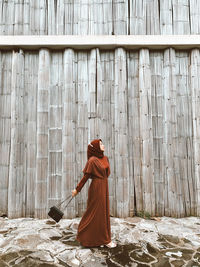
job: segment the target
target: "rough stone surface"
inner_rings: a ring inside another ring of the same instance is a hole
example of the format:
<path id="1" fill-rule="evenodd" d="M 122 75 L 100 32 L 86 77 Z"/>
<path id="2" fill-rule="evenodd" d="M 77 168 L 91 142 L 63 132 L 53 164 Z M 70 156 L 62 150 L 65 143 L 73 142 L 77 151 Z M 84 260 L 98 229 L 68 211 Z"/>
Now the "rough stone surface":
<path id="1" fill-rule="evenodd" d="M 62 219 L 59 223 L 55 223 L 52 219 L 41 220 L 30 218 L 9 219 L 6 217 L 0 217 L 0 267 L 8 266 L 27 267 L 39 267 L 70 266 L 74 267 L 78 266 L 85 267 L 115 266 L 132 267 L 148 266 L 157 267 L 178 266 L 195 267 L 200 266 L 200 218 L 196 217 L 179 218 L 179 219 L 166 217 L 146 219 L 138 217 L 126 218 L 122 219 L 111 217 L 111 227 L 112 239 L 117 243 L 117 247 L 111 249 L 104 247 L 84 248 L 75 239 L 79 222 L 81 218 L 69 219 Z"/>

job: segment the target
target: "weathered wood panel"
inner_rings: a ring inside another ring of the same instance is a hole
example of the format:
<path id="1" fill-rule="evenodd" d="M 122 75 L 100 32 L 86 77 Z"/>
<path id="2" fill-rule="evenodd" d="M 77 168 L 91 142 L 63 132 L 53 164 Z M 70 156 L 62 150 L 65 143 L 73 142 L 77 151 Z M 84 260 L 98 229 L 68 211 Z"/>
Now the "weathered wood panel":
<path id="1" fill-rule="evenodd" d="M 130 177 L 129 190 L 129 202 L 130 216 L 135 215 L 136 210 L 141 211 L 143 204 L 142 198 L 143 199 L 142 193 L 141 182 L 141 168 L 140 159 L 141 155 L 140 148 L 140 144 L 139 140 L 140 136 L 139 120 L 140 116 L 139 111 L 139 90 L 138 83 L 139 79 L 138 70 L 138 64 L 139 52 L 133 53 L 129 51 L 127 54 L 127 78 L 128 94 L 127 98 L 128 104 L 127 102 L 128 108 L 128 135 L 129 141 L 128 139 L 129 159 L 129 173 Z"/>
<path id="2" fill-rule="evenodd" d="M 28 0 L 8 0 L 10 1 L 0 0 L 0 35 L 50 35 L 54 34 L 63 35 L 86 35 L 116 35 L 120 34 L 124 35 L 135 34 L 141 35 L 150 34 L 200 34 L 200 5 L 199 0 L 133 0 L 55 0 L 42 1 Z"/>
<path id="3" fill-rule="evenodd" d="M 34 216 L 35 208 L 35 190 L 36 182 L 35 184 L 36 176 L 36 161 L 37 139 L 37 100 L 38 78 L 38 52 L 32 53 L 28 53 L 28 51 L 25 55 L 25 80 L 24 91 L 25 89 L 24 98 L 24 106 L 25 112 L 24 116 L 26 144 L 25 143 L 26 153 L 26 165 L 24 165 L 24 174 L 26 178 L 26 199 L 25 203 L 26 207 L 26 216 L 30 217 Z"/>
<path id="4" fill-rule="evenodd" d="M 62 131 L 63 131 L 62 127 L 63 117 L 62 119 L 63 111 L 63 68 L 60 66 L 63 66 L 63 52 L 56 52 L 51 55 L 50 78 L 49 103 L 49 117 L 48 142 L 49 146 L 48 151 L 48 190 L 47 194 L 48 198 L 48 210 L 52 206 L 56 204 L 61 200 L 62 196 L 62 147 L 63 149 L 62 142 Z"/>
<path id="5" fill-rule="evenodd" d="M 141 178 L 143 198 L 143 209 L 153 215 L 155 211 L 154 186 L 154 177 L 153 172 L 154 168 L 153 155 L 153 145 L 152 122 L 152 110 L 151 97 L 152 99 L 151 92 L 151 74 L 150 70 L 149 49 L 141 49 L 139 53 L 139 97 L 140 127 L 139 125 L 140 131 L 140 137 L 141 161 Z"/>
<path id="6" fill-rule="evenodd" d="M 83 176 L 82 170 L 87 160 L 87 145 L 93 139 L 101 137 L 106 147 L 105 154 L 109 157 L 111 168 L 109 183 L 110 211 L 113 216 L 126 217 L 141 211 L 146 211 L 153 215 L 155 214 L 179 217 L 189 215 L 199 215 L 199 142 L 200 134 L 198 129 L 199 105 L 199 49 L 188 51 L 175 51 L 172 47 L 163 51 L 152 52 L 145 48 L 138 51 L 129 51 L 119 48 L 114 51 L 102 51 L 97 48 L 90 51 L 75 51 L 71 49 L 52 53 L 47 49 L 42 49 L 38 52 L 13 51 L 13 53 L 1 51 L 0 58 L 0 126 L 0 168 L 2 176 L 0 184 L 0 212 L 7 213 L 10 217 L 31 216 L 46 218 L 49 207 L 69 195 Z M 65 217 L 70 218 L 82 215 L 86 206 L 88 183 L 70 204 L 65 213 Z"/>
<path id="7" fill-rule="evenodd" d="M 49 167 L 49 122 L 50 124 L 49 115 L 49 107 L 50 99 L 49 101 L 50 87 L 50 70 L 51 62 L 50 53 L 48 49 L 42 49 L 39 51 L 38 76 L 38 80 L 37 103 L 37 145 L 36 168 L 35 205 L 35 216 L 42 218 L 46 217 L 48 209 L 48 179 L 49 171 L 48 173 Z"/>
<path id="8" fill-rule="evenodd" d="M 24 96 L 25 92 L 24 87 L 24 55 L 22 50 L 20 50 L 20 53 L 13 51 L 12 61 L 12 65 L 11 90 L 11 124 L 10 128 L 11 132 L 10 151 L 9 174 L 8 179 L 8 216 L 11 218 L 25 216 L 25 207 L 26 185 L 26 177 L 24 174 L 24 168 L 26 163 L 25 148 L 25 133 L 24 112 L 25 114 L 24 105 Z"/>
<path id="9" fill-rule="evenodd" d="M 8 188 L 9 174 L 10 162 L 11 128 L 11 80 L 12 70 L 11 72 L 12 66 L 12 52 L 0 54 L 0 130 L 0 152 L 1 150 L 0 157 L 0 171 L 1 175 L 0 184 L 0 196 L 1 194 L 0 208 L 1 212 L 7 214 L 8 204 Z"/>
<path id="10" fill-rule="evenodd" d="M 63 74 L 63 88 L 64 88 L 62 97 L 63 113 L 62 119 L 63 123 L 62 136 L 62 193 L 62 199 L 68 197 L 71 193 L 72 188 L 75 188 L 78 181 L 77 175 L 81 172 L 77 168 L 76 156 L 77 152 L 76 145 L 76 133 L 77 111 L 76 99 L 77 77 L 77 56 L 72 49 L 67 49 L 64 51 L 63 60 L 64 67 Z M 75 217 L 78 212 L 78 201 L 70 201 L 70 203 L 66 211 L 64 212 L 68 213 L 64 215 L 69 218 Z M 66 205 L 66 203 L 63 204 Z"/>
<path id="11" fill-rule="evenodd" d="M 115 97 L 114 99 L 115 103 L 114 122 L 115 132 L 114 136 L 115 144 L 115 177 L 116 203 L 116 207 L 115 212 L 118 217 L 129 216 L 129 182 L 130 178 L 129 174 L 129 170 L 128 139 L 128 128 L 127 91 L 127 79 L 126 56 L 126 52 L 123 48 L 119 48 L 115 50 L 115 76 L 114 93 Z"/>
<path id="12" fill-rule="evenodd" d="M 194 171 L 194 176 L 190 176 L 194 179 L 190 179 L 189 184 L 190 182 L 190 188 L 192 188 L 191 197 L 192 195 L 191 202 L 192 208 L 191 213 L 200 214 L 200 126 L 199 128 L 200 122 L 200 74 L 200 53 L 199 49 L 195 49 L 191 52 L 190 61 L 191 59 L 190 71 L 189 73 L 190 77 L 191 97 L 192 119 L 191 117 L 192 122 L 193 142 L 193 163 L 192 174 Z"/>
<path id="13" fill-rule="evenodd" d="M 164 114 L 163 105 L 163 88 L 162 84 L 163 62 L 163 52 L 153 52 L 150 54 L 151 76 L 151 92 L 152 98 L 151 96 L 152 110 L 152 122 L 153 144 L 153 155 L 154 171 L 155 199 L 155 213 L 164 215 L 165 206 L 164 195 L 164 181 L 165 183 L 164 170 L 165 166 L 164 157 L 163 143 L 164 127 L 163 112 Z"/>
<path id="14" fill-rule="evenodd" d="M 97 50 L 97 114 L 98 120 L 99 134 L 101 138 L 105 145 L 106 153 L 109 157 L 111 173 L 109 177 L 109 188 L 110 210 L 110 214 L 113 215 L 115 214 L 116 206 L 116 200 L 115 179 L 115 175 L 116 171 L 114 162 L 115 154 L 115 104 L 114 106 L 115 100 L 115 92 L 114 88 L 115 80 L 115 74 L 114 55 L 113 51 L 107 51 L 105 52 Z"/>

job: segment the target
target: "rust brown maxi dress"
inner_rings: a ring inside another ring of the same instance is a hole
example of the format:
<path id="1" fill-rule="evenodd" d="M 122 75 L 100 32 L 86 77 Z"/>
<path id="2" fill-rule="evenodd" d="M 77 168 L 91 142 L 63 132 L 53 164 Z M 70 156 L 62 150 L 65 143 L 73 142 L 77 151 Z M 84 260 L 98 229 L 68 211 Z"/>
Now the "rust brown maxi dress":
<path id="1" fill-rule="evenodd" d="M 110 174 L 110 167 L 108 157 L 99 158 L 95 156 L 91 156 L 87 162 L 83 171 L 84 175 L 83 177 L 75 189 L 79 192 L 89 178 L 93 179 L 92 180 L 88 190 L 87 208 L 83 215 L 81 220 L 79 224 L 76 238 L 82 246 L 89 247 L 98 246 L 112 242 L 111 241 L 111 229 L 110 222 L 109 201 L 108 178 Z"/>

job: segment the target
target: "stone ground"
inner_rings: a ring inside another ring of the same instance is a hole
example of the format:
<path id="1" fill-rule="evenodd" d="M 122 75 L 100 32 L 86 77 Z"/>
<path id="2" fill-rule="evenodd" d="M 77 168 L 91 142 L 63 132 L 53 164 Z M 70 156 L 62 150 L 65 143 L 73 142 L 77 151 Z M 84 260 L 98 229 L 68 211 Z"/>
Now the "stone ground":
<path id="1" fill-rule="evenodd" d="M 78 224 L 81 218 L 69 219 L 62 219 L 59 223 L 55 223 L 52 219 L 41 220 L 30 218 L 9 219 L 5 217 L 0 217 L 0 267 L 9 266 L 24 267 L 83 266 L 91 267 L 110 266 L 108 267 L 127 266 L 149 266 L 156 267 L 160 266 L 164 267 L 171 266 L 200 266 L 200 218 L 194 217 L 180 218 L 178 219 L 166 217 L 148 219 L 144 219 L 139 217 L 130 217 L 122 219 L 111 217 L 111 225 L 112 239 L 118 243 L 117 247 L 111 249 L 103 247 L 84 248 L 75 240 Z"/>

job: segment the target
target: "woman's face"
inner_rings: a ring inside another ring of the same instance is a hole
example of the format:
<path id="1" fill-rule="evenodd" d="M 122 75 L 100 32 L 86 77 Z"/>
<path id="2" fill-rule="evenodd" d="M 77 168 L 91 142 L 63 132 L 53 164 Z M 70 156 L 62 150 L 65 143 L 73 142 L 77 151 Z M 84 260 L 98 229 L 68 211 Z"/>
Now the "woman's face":
<path id="1" fill-rule="evenodd" d="M 104 150 L 104 146 L 101 140 L 100 143 L 100 148 L 103 152 Z"/>

